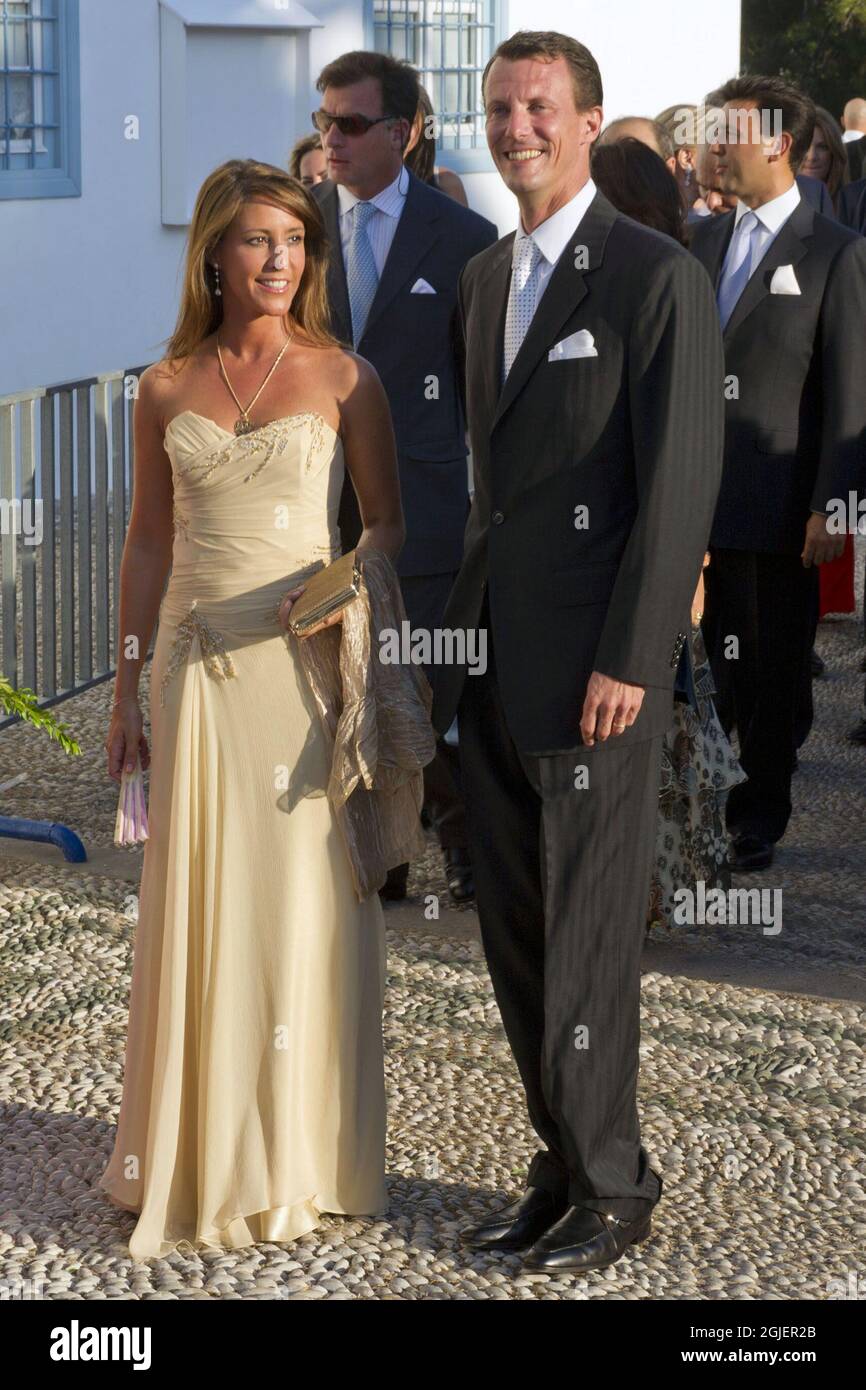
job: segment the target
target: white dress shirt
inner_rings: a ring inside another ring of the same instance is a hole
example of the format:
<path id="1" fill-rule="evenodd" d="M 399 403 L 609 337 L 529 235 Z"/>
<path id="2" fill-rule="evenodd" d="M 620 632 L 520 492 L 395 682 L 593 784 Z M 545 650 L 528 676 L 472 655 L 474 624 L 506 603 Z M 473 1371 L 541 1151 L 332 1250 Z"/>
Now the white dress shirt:
<path id="1" fill-rule="evenodd" d="M 367 231 L 379 277 L 381 277 L 405 203 L 409 180 L 405 167 L 401 166 L 400 171 L 392 183 L 369 200 L 376 209 L 369 222 Z M 348 249 L 352 237 L 355 205 L 361 200 L 343 185 L 337 184 L 337 193 L 340 214 L 339 221 L 344 267 L 347 267 Z"/>
<path id="2" fill-rule="evenodd" d="M 597 191 L 594 181 L 590 177 L 575 196 L 530 233 L 525 231 L 521 220 L 516 233 L 512 254 L 513 258 L 519 241 L 530 236 L 537 245 L 541 255 L 534 273 L 535 287 L 535 311 L 557 263 L 564 250 L 575 234 L 582 219 Z"/>
<path id="3" fill-rule="evenodd" d="M 789 189 L 782 194 L 759 207 L 750 209 L 739 199 L 736 207 L 734 228 L 722 268 L 720 285 L 724 280 L 735 239 L 736 228 L 747 212 L 752 211 L 757 219 L 758 224 L 751 237 L 750 278 L 780 231 L 800 202 L 801 197 L 798 185 L 794 181 Z"/>
<path id="4" fill-rule="evenodd" d="M 842 134 L 842 139 L 844 143 L 863 138 L 865 132 L 858 130 L 845 130 Z"/>

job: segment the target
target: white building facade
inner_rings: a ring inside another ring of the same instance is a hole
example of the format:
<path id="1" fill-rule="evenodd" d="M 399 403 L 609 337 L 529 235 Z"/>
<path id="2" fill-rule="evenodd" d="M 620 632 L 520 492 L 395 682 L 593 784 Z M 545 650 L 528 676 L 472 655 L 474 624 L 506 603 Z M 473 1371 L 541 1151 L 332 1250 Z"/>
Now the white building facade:
<path id="1" fill-rule="evenodd" d="M 471 205 L 507 232 L 516 225 L 516 204 L 492 168 L 479 109 L 481 71 L 498 40 L 519 29 L 559 29 L 587 44 L 599 62 L 604 83 L 606 120 L 624 114 L 653 114 L 673 102 L 693 103 L 739 69 L 740 0 L 715 0 L 684 7 L 671 0 L 392 0 L 108 0 L 0 0 L 0 397 L 158 359 L 176 318 L 186 230 L 198 187 L 208 172 L 229 157 L 253 157 L 285 167 L 293 141 L 311 130 L 310 112 L 320 103 L 314 80 L 324 64 L 348 49 L 377 47 L 418 65 L 442 124 L 438 160 L 462 175 Z"/>

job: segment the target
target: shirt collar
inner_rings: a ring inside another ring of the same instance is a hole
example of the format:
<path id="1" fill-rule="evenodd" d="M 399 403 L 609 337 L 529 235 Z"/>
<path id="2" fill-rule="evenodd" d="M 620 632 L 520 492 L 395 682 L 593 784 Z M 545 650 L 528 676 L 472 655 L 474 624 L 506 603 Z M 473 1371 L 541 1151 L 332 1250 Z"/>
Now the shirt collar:
<path id="1" fill-rule="evenodd" d="M 380 211 L 392 217 L 399 217 L 408 191 L 408 173 L 402 165 L 400 170 L 392 183 L 368 200 Z M 360 199 L 343 184 L 337 184 L 337 194 L 341 216 L 351 210 Z M 401 180 L 403 185 L 401 191 Z"/>
<path id="2" fill-rule="evenodd" d="M 749 209 L 746 204 L 738 200 L 735 216 L 735 229 L 747 212 L 752 211 L 764 227 L 772 233 L 776 233 L 801 201 L 801 197 L 798 185 L 794 181 L 790 188 L 780 195 L 755 209 Z"/>
<path id="3" fill-rule="evenodd" d="M 590 177 L 574 197 L 537 227 L 531 234 L 525 231 L 521 221 L 518 227 L 514 244 L 515 252 L 519 241 L 532 237 L 545 260 L 551 265 L 555 265 L 578 226 L 597 191 L 594 181 Z"/>

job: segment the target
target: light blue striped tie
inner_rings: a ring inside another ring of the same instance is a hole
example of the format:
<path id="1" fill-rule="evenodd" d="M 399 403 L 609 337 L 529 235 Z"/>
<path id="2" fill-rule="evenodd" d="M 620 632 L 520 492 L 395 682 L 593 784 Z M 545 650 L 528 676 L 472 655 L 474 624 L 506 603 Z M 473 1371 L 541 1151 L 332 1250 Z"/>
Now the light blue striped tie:
<path id="1" fill-rule="evenodd" d="M 379 278 L 371 244 L 366 230 L 369 221 L 376 209 L 373 203 L 359 200 L 354 207 L 352 234 L 347 257 L 347 280 L 353 335 L 353 344 L 356 349 L 362 336 L 371 305 L 377 289 Z"/>

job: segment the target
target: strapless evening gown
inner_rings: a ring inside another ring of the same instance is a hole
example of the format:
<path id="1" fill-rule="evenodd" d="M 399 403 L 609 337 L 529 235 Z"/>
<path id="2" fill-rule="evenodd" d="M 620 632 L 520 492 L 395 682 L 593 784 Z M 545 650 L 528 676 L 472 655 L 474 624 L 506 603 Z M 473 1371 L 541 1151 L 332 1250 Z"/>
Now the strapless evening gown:
<path id="1" fill-rule="evenodd" d="M 171 576 L 162 602 L 151 676 L 150 836 L 145 845 L 137 922 L 123 1091 L 114 1149 L 99 1184 L 114 1202 L 139 1214 L 128 1245 L 135 1259 L 164 1255 L 174 1248 L 232 1248 L 265 1241 L 290 1241 L 317 1226 L 321 1212 L 379 1215 L 386 1210 L 382 1014 L 385 972 L 384 920 L 377 893 L 359 903 L 343 843 L 326 794 L 329 748 L 291 636 L 279 628 L 276 613 L 285 592 L 339 553 L 337 515 L 345 468 L 340 437 L 312 411 L 279 419 L 240 439 L 196 412 L 184 411 L 169 423 L 165 445 L 172 464 L 175 525 Z"/>

